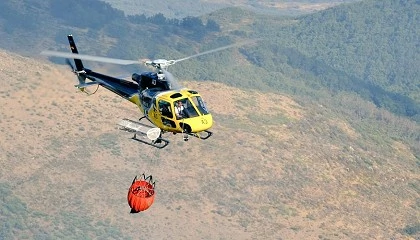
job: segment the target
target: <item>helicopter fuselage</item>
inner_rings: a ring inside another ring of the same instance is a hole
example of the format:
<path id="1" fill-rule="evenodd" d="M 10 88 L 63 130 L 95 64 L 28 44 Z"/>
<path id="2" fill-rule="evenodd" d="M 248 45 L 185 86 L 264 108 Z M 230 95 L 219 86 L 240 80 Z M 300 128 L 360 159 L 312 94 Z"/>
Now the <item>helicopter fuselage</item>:
<path id="1" fill-rule="evenodd" d="M 186 133 L 183 140 L 188 140 L 187 135 L 191 135 L 203 139 L 209 138 L 212 134 L 208 129 L 212 127 L 213 122 L 212 117 L 200 95 L 194 90 L 179 87 L 172 79 L 172 75 L 166 71 L 166 67 L 180 61 L 188 59 L 188 58 L 172 60 L 159 59 L 145 62 L 146 66 L 151 66 L 157 69 L 159 72 L 144 72 L 140 74 L 134 73 L 131 80 L 121 79 L 93 71 L 84 67 L 81 59 L 108 62 L 112 62 L 123 65 L 137 63 L 136 61 L 112 59 L 79 54 L 72 35 L 67 36 L 72 54 L 57 52 L 44 52 L 44 54 L 68 58 L 73 58 L 75 65 L 74 67 L 67 58 L 67 63 L 78 77 L 79 83 L 76 87 L 85 92 L 88 86 L 97 85 L 101 86 L 137 105 L 143 115 L 140 119 L 145 117 L 155 126 L 166 132 L 181 133 Z M 158 138 L 159 141 L 165 141 L 161 138 Z M 198 56 L 205 53 L 194 55 Z M 214 52 L 213 50 L 206 53 Z"/>
<path id="2" fill-rule="evenodd" d="M 150 122 L 164 131 L 177 133 L 198 133 L 207 130 L 212 127 L 213 122 L 212 117 L 199 93 L 193 90 L 185 88 L 175 89 L 171 89 L 171 84 L 164 79 L 160 77 L 158 73 L 150 72 L 146 72 L 132 75 L 132 81 L 117 78 L 92 71 L 84 68 L 84 72 L 79 73 L 79 78 L 88 79 L 126 99 L 137 105 L 141 112 Z M 181 113 L 177 114 L 178 102 L 181 102 L 182 108 Z M 77 85 L 80 89 L 85 83 L 81 85 Z"/>

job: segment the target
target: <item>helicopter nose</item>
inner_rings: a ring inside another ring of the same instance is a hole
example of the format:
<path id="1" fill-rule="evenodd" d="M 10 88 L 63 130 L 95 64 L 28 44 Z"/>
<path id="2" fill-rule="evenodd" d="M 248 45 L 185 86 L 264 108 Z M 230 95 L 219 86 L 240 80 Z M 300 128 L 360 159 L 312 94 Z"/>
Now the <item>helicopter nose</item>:
<path id="1" fill-rule="evenodd" d="M 207 130 L 212 127 L 213 123 L 213 120 L 211 115 L 209 114 L 206 115 L 188 119 L 185 119 L 181 124 L 180 122 L 180 127 L 185 130 L 186 130 L 191 133 L 196 133 L 201 132 Z"/>
<path id="2" fill-rule="evenodd" d="M 195 132 L 199 132 L 204 131 L 212 127 L 213 123 L 213 120 L 211 114 L 209 114 L 200 117 L 200 124 L 198 124 L 196 125 L 197 129 L 194 129 Z"/>

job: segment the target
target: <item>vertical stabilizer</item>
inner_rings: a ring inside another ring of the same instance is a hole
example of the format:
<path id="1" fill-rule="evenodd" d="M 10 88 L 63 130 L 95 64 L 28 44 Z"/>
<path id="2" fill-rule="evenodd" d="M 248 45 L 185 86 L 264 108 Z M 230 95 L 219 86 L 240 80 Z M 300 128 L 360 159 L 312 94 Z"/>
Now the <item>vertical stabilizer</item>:
<path id="1" fill-rule="evenodd" d="M 78 54 L 78 51 L 72 35 L 68 35 L 68 39 L 72 53 L 77 54 Z M 77 72 L 78 71 L 82 71 L 84 68 L 82 61 L 79 59 L 74 59 L 75 64 Z"/>

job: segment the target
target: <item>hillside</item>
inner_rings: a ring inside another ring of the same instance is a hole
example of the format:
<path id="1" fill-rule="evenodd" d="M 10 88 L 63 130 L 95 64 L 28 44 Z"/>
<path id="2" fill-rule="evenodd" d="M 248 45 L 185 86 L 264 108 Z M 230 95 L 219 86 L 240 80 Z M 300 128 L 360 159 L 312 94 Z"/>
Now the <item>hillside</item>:
<path id="1" fill-rule="evenodd" d="M 363 97 L 372 101 L 379 107 L 383 107 L 395 113 L 419 119 L 416 115 L 420 113 L 420 87 L 419 68 L 420 60 L 419 44 L 417 40 L 420 33 L 418 12 L 420 12 L 420 2 L 412 0 L 400 2 L 390 0 L 382 1 L 374 1 L 370 0 L 355 4 L 344 5 L 339 8 L 331 9 L 300 18 L 298 24 L 293 28 L 299 28 L 300 32 L 292 38 L 294 45 L 298 45 L 299 52 L 292 54 L 301 54 L 301 60 L 290 60 L 290 64 L 302 69 L 326 82 L 329 88 L 336 92 L 344 89 L 357 92 Z"/>
<path id="2" fill-rule="evenodd" d="M 211 80 L 237 86 L 308 98 L 317 101 L 347 94 L 360 96 L 378 107 L 420 123 L 419 59 L 418 42 L 420 19 L 417 14 L 420 10 L 419 1 L 367 0 L 355 3 L 340 4 L 325 10 L 299 16 L 274 16 L 270 14 L 257 13 L 240 7 L 232 7 L 221 9 L 203 16 L 172 19 L 160 14 L 149 17 L 144 15 L 126 16 L 123 11 L 113 8 L 110 4 L 96 0 L 76 0 L 64 3 L 56 1 L 22 0 L 0 2 L 0 47 L 27 56 L 39 57 L 38 53 L 45 49 L 69 51 L 65 35 L 74 34 L 83 53 L 127 59 L 162 58 L 178 59 L 224 45 L 251 39 L 260 41 L 256 44 L 197 58 L 173 67 L 180 79 Z M 310 3 L 332 2 L 319 0 Z M 344 109 L 348 105 L 336 106 Z M 139 70 L 132 67 L 129 71 Z M 257 1 L 263 5 L 267 2 Z"/>
<path id="3" fill-rule="evenodd" d="M 214 136 L 206 141 L 194 139 L 184 143 L 179 135 L 168 135 L 171 144 L 161 151 L 130 140 L 131 135 L 117 130 L 116 123 L 123 117 L 135 119 L 140 116 L 136 107 L 101 88 L 97 94 L 89 97 L 74 88 L 75 78 L 66 68 L 1 51 L 0 76 L 4 83 L 0 93 L 0 102 L 3 107 L 0 118 L 0 162 L 2 167 L 0 171 L 0 239 L 45 238 L 157 239 L 415 239 L 420 237 L 419 212 L 419 158 L 410 139 L 419 139 L 420 128 L 418 124 L 379 109 L 355 96 L 341 96 L 331 100 L 359 104 L 358 112 L 339 111 L 317 102 L 278 94 L 239 89 L 214 82 L 183 81 L 183 85 L 200 90 L 215 119 Z M 134 176 L 143 173 L 150 174 L 157 180 L 157 193 L 154 205 L 144 213 L 131 215 L 126 200 L 127 190 Z M 384 126 L 391 131 L 399 128 L 400 133 L 409 139 L 403 139 L 384 130 Z"/>
<path id="4" fill-rule="evenodd" d="M 260 72 L 271 72 L 260 82 L 285 93 L 304 95 L 310 95 L 315 98 L 324 98 L 325 91 L 329 95 L 340 94 L 344 92 L 356 94 L 380 107 L 402 116 L 407 116 L 416 121 L 420 122 L 420 78 L 419 65 L 420 54 L 417 40 L 420 33 L 418 12 L 420 11 L 420 5 L 419 1 L 368 0 L 353 4 L 345 4 L 312 14 L 289 19 L 279 18 L 261 18 L 252 24 L 256 34 L 265 40 L 257 47 L 249 49 L 244 48 L 242 52 L 252 64 L 261 67 Z"/>
<path id="5" fill-rule="evenodd" d="M 256 12 L 274 15 L 288 15 L 305 14 L 335 6 L 342 3 L 358 1 L 360 0 L 320 0 L 278 1 L 274 2 L 265 0 L 254 1 L 246 0 L 223 0 L 209 1 L 201 0 L 197 1 L 191 0 L 184 1 L 166 0 L 160 1 L 160 5 L 153 2 L 138 0 L 133 1 L 123 0 L 104 0 L 114 7 L 124 11 L 128 15 L 144 14 L 148 16 L 154 15 L 162 12 L 166 17 L 173 18 L 183 18 L 187 16 L 199 16 L 207 14 L 226 7 L 238 7 L 250 10 Z"/>

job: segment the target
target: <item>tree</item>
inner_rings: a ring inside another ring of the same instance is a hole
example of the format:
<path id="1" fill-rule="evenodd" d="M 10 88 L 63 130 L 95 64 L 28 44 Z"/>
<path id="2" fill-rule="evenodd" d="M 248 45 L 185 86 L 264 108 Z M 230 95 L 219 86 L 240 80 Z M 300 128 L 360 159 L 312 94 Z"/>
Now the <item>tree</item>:
<path id="1" fill-rule="evenodd" d="M 219 24 L 216 23 L 216 21 L 210 19 L 207 21 L 206 28 L 209 31 L 219 32 L 220 31 L 220 27 Z"/>

